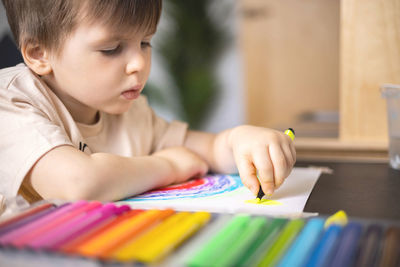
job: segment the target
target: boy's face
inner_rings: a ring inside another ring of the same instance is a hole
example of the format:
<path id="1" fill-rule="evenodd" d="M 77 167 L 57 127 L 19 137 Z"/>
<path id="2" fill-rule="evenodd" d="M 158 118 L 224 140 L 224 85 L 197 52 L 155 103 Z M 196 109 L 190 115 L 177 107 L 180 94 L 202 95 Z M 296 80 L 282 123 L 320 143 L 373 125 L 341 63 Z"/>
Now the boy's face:
<path id="1" fill-rule="evenodd" d="M 133 101 L 138 98 L 148 78 L 151 65 L 151 47 L 150 43 L 153 32 L 134 31 L 127 33 L 117 33 L 99 24 L 84 24 L 79 26 L 67 39 L 58 55 L 50 54 L 50 62 L 53 72 L 42 77 L 63 102 L 69 110 L 76 121 L 86 123 L 93 123 L 99 110 L 113 114 L 120 114 L 128 110 Z"/>

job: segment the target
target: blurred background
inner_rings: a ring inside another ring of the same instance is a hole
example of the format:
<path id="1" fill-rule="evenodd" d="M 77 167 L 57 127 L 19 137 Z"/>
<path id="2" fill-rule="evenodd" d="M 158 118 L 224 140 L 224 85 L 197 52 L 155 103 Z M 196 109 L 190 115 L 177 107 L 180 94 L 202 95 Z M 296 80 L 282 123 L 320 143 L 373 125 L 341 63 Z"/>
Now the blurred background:
<path id="1" fill-rule="evenodd" d="M 190 128 L 215 132 L 241 124 L 245 122 L 243 73 L 237 35 L 238 30 L 237 1 L 233 0 L 223 0 L 219 1 L 207 0 L 197 1 L 165 0 L 163 8 L 163 12 L 157 33 L 152 43 L 153 47 L 153 66 L 149 81 L 144 92 L 148 97 L 151 104 L 158 113 L 168 119 L 176 118 L 189 122 Z"/>
<path id="2" fill-rule="evenodd" d="M 154 46 L 154 68 L 146 91 L 154 107 L 166 116 L 177 117 L 188 122 L 192 128 L 214 132 L 245 123 L 275 128 L 283 130 L 289 127 L 295 128 L 298 137 L 338 138 L 339 74 L 339 28 L 340 18 L 339 1 L 321 0 L 294 1 L 252 0 L 189 1 L 167 0 L 164 4 L 164 11 Z"/>

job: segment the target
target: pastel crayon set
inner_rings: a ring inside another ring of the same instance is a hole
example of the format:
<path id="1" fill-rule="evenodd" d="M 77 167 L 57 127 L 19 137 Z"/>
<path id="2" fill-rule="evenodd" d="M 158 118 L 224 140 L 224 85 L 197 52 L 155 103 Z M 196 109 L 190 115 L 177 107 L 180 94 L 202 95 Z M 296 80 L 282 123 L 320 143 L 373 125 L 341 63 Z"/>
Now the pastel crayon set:
<path id="1" fill-rule="evenodd" d="M 206 212 L 195 212 L 177 211 L 170 209 L 159 209 L 142 210 L 132 209 L 128 206 L 94 201 L 79 201 L 57 205 L 46 203 L 32 207 L 9 218 L 0 220 L 0 264 L 2 255 L 28 252 L 32 255 L 39 254 L 51 255 L 55 254 L 66 259 L 80 258 L 91 261 L 158 266 L 301 266 L 400 266 L 400 227 L 398 222 L 387 223 L 377 221 L 349 220 L 345 213 L 341 211 L 329 217 L 295 218 L 279 218 L 241 214 L 213 214 Z"/>

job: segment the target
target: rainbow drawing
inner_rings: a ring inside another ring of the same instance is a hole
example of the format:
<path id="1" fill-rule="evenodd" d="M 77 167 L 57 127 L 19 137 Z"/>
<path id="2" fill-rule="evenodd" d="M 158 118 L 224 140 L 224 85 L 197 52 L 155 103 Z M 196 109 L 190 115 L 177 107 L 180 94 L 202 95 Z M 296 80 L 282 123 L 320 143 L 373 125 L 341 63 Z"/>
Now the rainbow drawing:
<path id="1" fill-rule="evenodd" d="M 154 190 L 138 195 L 133 198 L 124 199 L 126 201 L 130 201 L 163 200 L 183 199 L 188 198 L 201 198 L 219 195 L 224 193 L 233 191 L 243 186 L 240 177 L 237 175 L 210 175 L 205 177 L 197 179 L 191 180 L 187 182 L 181 184 L 169 186 L 161 189 Z"/>
<path id="2" fill-rule="evenodd" d="M 146 192 L 142 194 L 126 198 L 117 202 L 119 204 L 124 205 L 128 204 L 131 208 L 140 209 L 165 209 L 170 208 L 181 211 L 201 211 L 231 213 L 245 212 L 253 214 L 274 215 L 284 216 L 288 214 L 291 215 L 301 213 L 312 189 L 320 174 L 320 170 L 309 168 L 295 168 L 282 186 L 269 199 L 265 198 L 264 203 L 248 203 L 255 199 L 255 195 L 246 187 L 243 184 L 238 174 L 209 174 L 200 178 Z"/>

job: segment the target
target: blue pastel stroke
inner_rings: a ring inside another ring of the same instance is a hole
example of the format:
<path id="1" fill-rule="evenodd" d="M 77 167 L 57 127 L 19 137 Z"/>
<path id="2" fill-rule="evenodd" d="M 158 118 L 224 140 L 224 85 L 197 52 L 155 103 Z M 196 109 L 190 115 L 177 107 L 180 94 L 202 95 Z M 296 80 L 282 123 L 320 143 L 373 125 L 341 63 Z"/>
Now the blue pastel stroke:
<path id="1" fill-rule="evenodd" d="M 206 183 L 186 189 L 180 189 L 164 191 L 155 191 L 142 194 L 132 198 L 125 199 L 122 201 L 144 201 L 167 200 L 179 199 L 196 198 L 200 198 L 213 196 L 233 191 L 243 186 L 240 177 L 237 175 L 212 175 L 204 178 Z"/>

